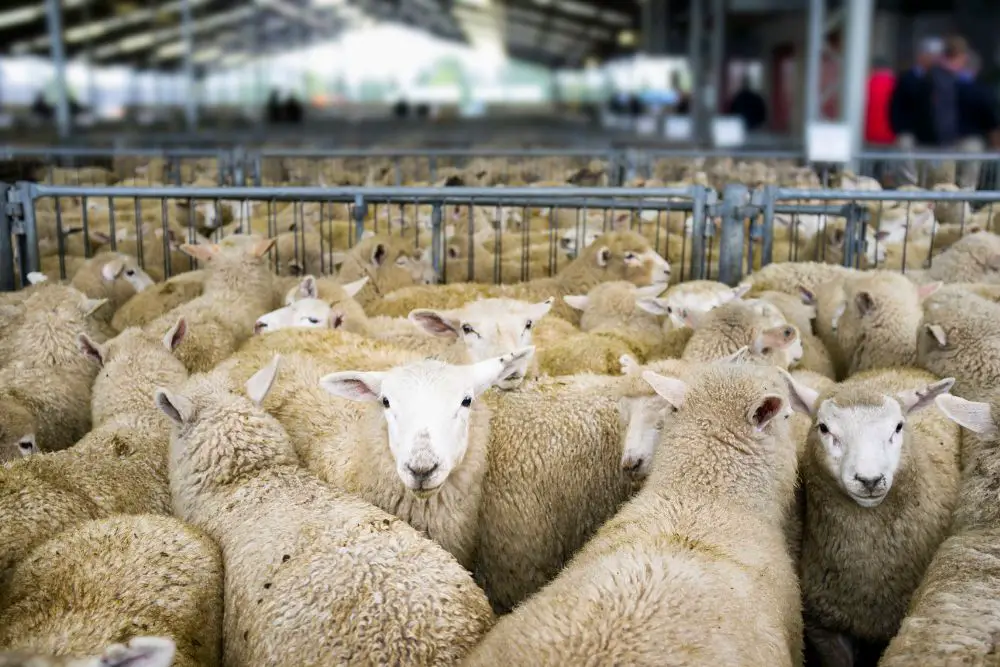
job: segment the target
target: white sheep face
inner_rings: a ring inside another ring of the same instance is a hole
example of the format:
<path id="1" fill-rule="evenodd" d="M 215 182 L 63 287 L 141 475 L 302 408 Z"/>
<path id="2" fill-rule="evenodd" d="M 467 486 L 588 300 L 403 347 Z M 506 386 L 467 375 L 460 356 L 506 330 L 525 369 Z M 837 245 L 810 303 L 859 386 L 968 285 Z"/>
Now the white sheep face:
<path id="1" fill-rule="evenodd" d="M 0 463 L 26 457 L 40 452 L 36 443 L 34 418 L 30 412 L 16 400 L 0 399 Z"/>
<path id="2" fill-rule="evenodd" d="M 644 397 L 622 397 L 618 403 L 619 414 L 623 427 L 623 453 L 621 463 L 623 471 L 637 481 L 648 477 L 653 456 L 667 418 L 667 413 L 675 411 L 665 400 L 657 395 Z"/>
<path id="3" fill-rule="evenodd" d="M 344 314 L 324 301 L 314 298 L 306 298 L 296 301 L 291 304 L 267 313 L 256 320 L 254 327 L 254 334 L 266 333 L 292 327 L 321 329 L 325 328 L 336 329 L 343 325 L 344 319 Z"/>
<path id="4" fill-rule="evenodd" d="M 450 311 L 414 310 L 410 314 L 409 319 L 426 332 L 433 335 L 462 341 L 467 350 L 468 358 L 474 362 L 508 354 L 532 344 L 532 328 L 550 311 L 554 299 L 550 299 L 534 304 L 511 299 L 484 299 L 470 303 L 458 310 Z M 521 385 L 526 374 L 532 357 L 526 356 L 510 375 L 501 379 L 497 384 L 500 389 L 511 390 Z"/>
<path id="5" fill-rule="evenodd" d="M 457 367 L 431 358 L 384 372 L 349 372 L 333 373 L 321 379 L 321 386 L 333 395 L 354 400 L 376 401 L 383 413 L 387 425 L 388 445 L 396 464 L 396 472 L 404 486 L 419 497 L 428 497 L 438 491 L 464 459 L 469 441 L 470 411 L 476 398 L 502 378 L 510 374 L 512 368 L 524 357 L 533 353 L 534 348 L 529 347 L 517 353 Z"/>
<path id="6" fill-rule="evenodd" d="M 122 255 L 105 263 L 101 269 L 102 278 L 109 283 L 120 279 L 126 281 L 136 292 L 140 292 L 154 285 L 153 279 L 142 269 L 134 258 L 126 255 Z"/>
<path id="7" fill-rule="evenodd" d="M 559 240 L 559 247 L 566 256 L 571 259 L 576 257 L 582 249 L 591 245 L 604 233 L 602 227 L 592 227 L 588 226 L 580 229 L 574 228 L 569 228 L 563 231 Z"/>
<path id="8" fill-rule="evenodd" d="M 890 397 L 885 397 L 882 406 L 863 406 L 839 407 L 831 400 L 824 401 L 817 412 L 816 433 L 822 445 L 822 464 L 844 492 L 860 506 L 870 508 L 878 506 L 889 492 L 900 461 L 905 426 L 903 413 L 899 403 Z"/>

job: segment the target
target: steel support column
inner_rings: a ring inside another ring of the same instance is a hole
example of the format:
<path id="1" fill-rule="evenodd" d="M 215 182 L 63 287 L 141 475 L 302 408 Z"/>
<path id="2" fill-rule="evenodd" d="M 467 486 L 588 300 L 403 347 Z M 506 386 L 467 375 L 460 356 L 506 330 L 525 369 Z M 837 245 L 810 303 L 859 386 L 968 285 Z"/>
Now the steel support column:
<path id="1" fill-rule="evenodd" d="M 691 0 L 689 14 L 689 44 L 690 96 L 690 115 L 693 139 L 696 144 L 700 144 L 704 137 L 702 125 L 702 111 L 704 97 L 702 87 L 704 83 L 704 78 L 702 68 L 703 25 L 704 21 L 703 12 L 703 2 L 699 0 Z"/>
<path id="2" fill-rule="evenodd" d="M 184 73 L 187 92 L 185 102 L 185 114 L 188 131 L 193 131 L 197 129 L 198 119 L 197 93 L 194 69 L 194 36 L 191 4 L 189 0 L 183 0 L 181 6 L 182 19 L 181 24 L 184 47 Z"/>
<path id="3" fill-rule="evenodd" d="M 59 137 L 64 139 L 69 137 L 71 130 L 71 122 L 67 88 L 65 55 L 63 39 L 61 0 L 46 0 L 46 15 L 50 40 L 51 56 L 56 82 L 56 118 Z"/>
<path id="4" fill-rule="evenodd" d="M 714 102 L 706 117 L 709 122 L 715 117 L 724 101 L 722 99 L 724 68 L 724 48 L 726 17 L 726 0 L 712 0 L 712 26 L 710 50 L 710 65 L 708 86 L 713 92 L 713 98 Z"/>
<path id="5" fill-rule="evenodd" d="M 803 117 L 803 145 L 807 141 L 806 137 L 810 123 L 816 121 L 820 116 L 820 71 L 822 54 L 825 37 L 824 27 L 825 0 L 809 0 L 807 23 L 807 36 L 805 70 L 805 91 Z"/>
<path id="6" fill-rule="evenodd" d="M 848 0 L 842 80 L 842 115 L 850 130 L 852 163 L 863 147 L 864 127 L 864 110 L 867 87 L 865 83 L 869 67 L 872 24 L 874 17 L 874 0 Z"/>

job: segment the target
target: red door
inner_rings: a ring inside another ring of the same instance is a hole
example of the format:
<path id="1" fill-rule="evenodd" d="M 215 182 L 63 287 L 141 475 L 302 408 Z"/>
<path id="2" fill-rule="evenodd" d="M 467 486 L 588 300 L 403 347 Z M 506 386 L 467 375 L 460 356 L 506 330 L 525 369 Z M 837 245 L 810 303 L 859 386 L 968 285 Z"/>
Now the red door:
<path id="1" fill-rule="evenodd" d="M 790 131 L 792 104 L 792 93 L 795 88 L 795 49 L 791 43 L 784 43 L 774 48 L 772 53 L 771 72 L 771 82 L 770 123 L 772 131 L 779 132 L 786 132 Z"/>

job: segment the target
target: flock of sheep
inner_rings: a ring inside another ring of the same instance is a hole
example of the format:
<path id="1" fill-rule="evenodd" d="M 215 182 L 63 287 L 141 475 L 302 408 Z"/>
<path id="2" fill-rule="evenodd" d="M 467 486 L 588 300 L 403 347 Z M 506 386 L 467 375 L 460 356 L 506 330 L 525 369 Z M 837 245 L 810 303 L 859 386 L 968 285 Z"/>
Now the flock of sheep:
<path id="1" fill-rule="evenodd" d="M 842 266 L 843 224 L 834 218 L 777 221 L 775 263 L 755 270 L 739 286 L 681 279 L 690 261 L 688 214 L 449 205 L 442 247 L 446 276 L 433 269 L 428 207 L 371 207 L 362 239 L 353 242 L 355 211 L 340 204 L 63 199 L 36 203 L 42 270 L 26 276 L 31 285 L 0 298 L 0 667 L 100 666 L 532 665 L 997 665 L 1000 658 L 1000 237 L 992 233 L 991 211 L 900 203 L 878 207 L 860 270 Z M 815 186 L 811 170 L 784 166 L 663 163 L 645 184 L 741 182 Z M 305 176 L 296 161 L 281 163 L 274 182 L 374 183 L 391 171 L 341 160 Z M 506 169 L 486 160 L 440 176 L 449 184 L 511 185 L 543 183 L 538 165 Z M 163 179 L 162 163 L 54 173 L 56 182 L 145 184 Z M 548 165 L 560 183 L 601 185 L 602 165 Z M 892 247 L 927 239 L 921 263 L 893 264 Z M 194 183 L 213 166 L 194 164 L 185 178 Z M 818 261 L 781 261 L 815 250 Z"/>

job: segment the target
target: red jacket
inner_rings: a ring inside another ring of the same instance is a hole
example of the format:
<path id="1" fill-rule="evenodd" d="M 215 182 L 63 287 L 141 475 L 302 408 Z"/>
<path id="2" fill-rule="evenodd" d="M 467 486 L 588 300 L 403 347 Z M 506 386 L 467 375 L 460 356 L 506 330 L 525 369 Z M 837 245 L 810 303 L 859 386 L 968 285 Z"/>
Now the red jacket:
<path id="1" fill-rule="evenodd" d="M 890 122 L 890 102 L 895 85 L 895 75 L 890 69 L 880 69 L 873 72 L 868 80 L 867 100 L 865 120 L 865 139 L 867 143 L 881 145 L 890 145 L 894 143 L 895 137 Z"/>

